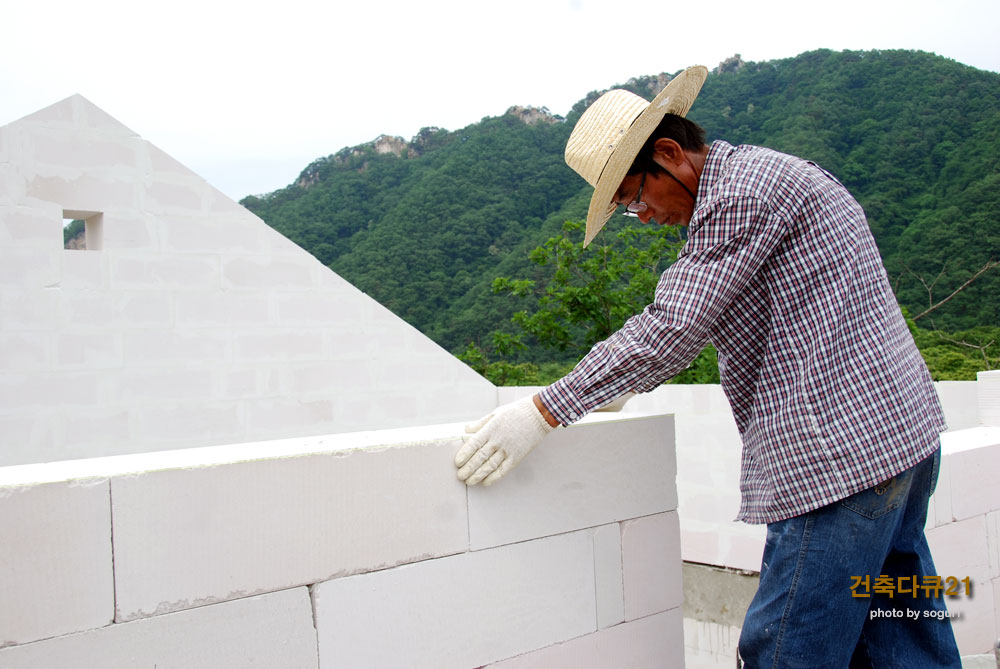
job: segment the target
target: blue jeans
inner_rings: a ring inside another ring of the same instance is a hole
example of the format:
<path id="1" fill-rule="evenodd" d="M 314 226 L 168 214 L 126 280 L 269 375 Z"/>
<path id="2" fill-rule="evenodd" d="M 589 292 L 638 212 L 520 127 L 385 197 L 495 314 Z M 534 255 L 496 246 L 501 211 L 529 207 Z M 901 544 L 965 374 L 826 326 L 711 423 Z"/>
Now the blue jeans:
<path id="1" fill-rule="evenodd" d="M 748 609 L 739 643 L 740 654 L 747 669 L 782 668 L 831 669 L 863 667 L 886 668 L 960 667 L 960 659 L 949 619 L 936 611 L 945 611 L 944 600 L 919 589 L 917 595 L 902 592 L 915 576 L 919 583 L 936 573 L 923 531 L 929 498 L 937 482 L 941 450 L 882 484 L 811 512 L 768 525 L 758 589 Z M 902 586 L 890 589 L 875 583 L 881 574 Z"/>

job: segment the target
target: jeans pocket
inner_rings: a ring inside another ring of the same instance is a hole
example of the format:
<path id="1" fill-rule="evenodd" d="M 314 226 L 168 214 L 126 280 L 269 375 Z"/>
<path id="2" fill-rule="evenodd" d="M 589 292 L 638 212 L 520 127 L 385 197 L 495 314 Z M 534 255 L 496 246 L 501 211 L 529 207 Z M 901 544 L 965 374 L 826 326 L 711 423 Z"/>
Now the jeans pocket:
<path id="1" fill-rule="evenodd" d="M 905 500 L 909 489 L 910 477 L 911 472 L 907 471 L 873 487 L 854 494 L 841 501 L 842 506 L 860 515 L 871 519 L 878 518 L 898 508 Z"/>

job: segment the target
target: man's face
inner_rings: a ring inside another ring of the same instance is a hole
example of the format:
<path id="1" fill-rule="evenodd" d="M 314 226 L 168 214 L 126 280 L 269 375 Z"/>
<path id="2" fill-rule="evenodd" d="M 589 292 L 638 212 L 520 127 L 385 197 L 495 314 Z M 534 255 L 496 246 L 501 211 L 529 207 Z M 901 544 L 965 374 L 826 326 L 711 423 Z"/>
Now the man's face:
<path id="1" fill-rule="evenodd" d="M 688 225 L 693 214 L 694 202 L 689 193 L 674 179 L 661 168 L 649 170 L 646 174 L 641 199 L 647 206 L 646 210 L 636 214 L 644 224 L 652 221 L 660 225 Z M 634 175 L 627 175 L 616 192 L 615 203 L 622 205 L 626 205 L 636 200 L 643 174 L 639 173 Z M 674 174 L 680 179 L 685 179 L 685 174 Z M 685 164 L 681 169 L 687 168 Z"/>
<path id="2" fill-rule="evenodd" d="M 655 140 L 651 157 L 653 163 L 646 172 L 626 176 L 616 192 L 615 203 L 627 205 L 640 197 L 640 186 L 642 190 L 640 201 L 646 203 L 645 211 L 635 211 L 642 223 L 653 221 L 661 225 L 688 225 L 693 214 L 700 175 L 700 170 L 695 167 L 695 160 L 702 165 L 707 154 L 707 147 L 697 154 L 689 154 L 674 139 L 660 138 Z"/>

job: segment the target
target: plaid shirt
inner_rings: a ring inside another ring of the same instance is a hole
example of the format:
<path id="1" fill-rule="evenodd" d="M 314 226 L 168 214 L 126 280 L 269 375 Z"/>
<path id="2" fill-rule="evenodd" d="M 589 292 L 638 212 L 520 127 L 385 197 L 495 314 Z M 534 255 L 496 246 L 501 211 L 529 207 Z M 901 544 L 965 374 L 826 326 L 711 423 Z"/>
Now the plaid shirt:
<path id="1" fill-rule="evenodd" d="M 628 391 L 648 392 L 686 367 L 708 341 L 718 349 L 720 377 L 743 441 L 740 521 L 765 524 L 805 513 L 887 480 L 932 453 L 945 426 L 937 394 L 895 300 L 862 208 L 835 178 L 812 163 L 763 148 L 714 142 L 707 156 L 685 247 L 660 279 L 653 303 L 608 339 L 594 346 L 570 374 L 540 392 L 543 403 L 562 424 L 570 423 Z"/>

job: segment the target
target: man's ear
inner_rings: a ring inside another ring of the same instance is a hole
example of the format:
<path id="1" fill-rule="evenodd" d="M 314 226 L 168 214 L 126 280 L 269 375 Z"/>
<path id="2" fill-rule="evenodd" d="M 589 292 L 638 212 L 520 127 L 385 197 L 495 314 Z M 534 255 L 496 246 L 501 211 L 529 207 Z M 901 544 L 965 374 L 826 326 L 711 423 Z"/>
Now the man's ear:
<path id="1" fill-rule="evenodd" d="M 677 141 L 669 138 L 660 138 L 654 141 L 652 158 L 662 167 L 678 166 L 684 163 L 684 151 Z"/>

